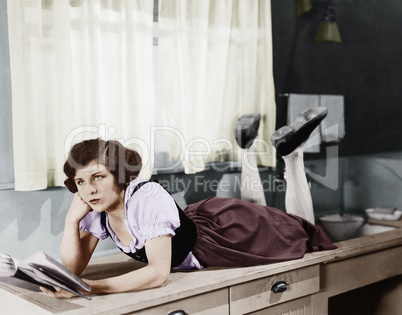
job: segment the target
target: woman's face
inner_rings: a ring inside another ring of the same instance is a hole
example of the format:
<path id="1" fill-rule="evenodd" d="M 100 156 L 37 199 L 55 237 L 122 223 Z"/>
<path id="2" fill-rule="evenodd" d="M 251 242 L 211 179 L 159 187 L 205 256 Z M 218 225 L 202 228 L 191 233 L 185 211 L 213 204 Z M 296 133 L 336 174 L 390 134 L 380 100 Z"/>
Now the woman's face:
<path id="1" fill-rule="evenodd" d="M 115 183 L 114 177 L 110 172 L 103 164 L 100 164 L 96 161 L 94 161 L 83 168 L 77 170 L 74 179 L 80 196 L 95 212 L 112 211 L 122 206 L 121 202 L 124 202 L 124 190 L 120 189 Z"/>

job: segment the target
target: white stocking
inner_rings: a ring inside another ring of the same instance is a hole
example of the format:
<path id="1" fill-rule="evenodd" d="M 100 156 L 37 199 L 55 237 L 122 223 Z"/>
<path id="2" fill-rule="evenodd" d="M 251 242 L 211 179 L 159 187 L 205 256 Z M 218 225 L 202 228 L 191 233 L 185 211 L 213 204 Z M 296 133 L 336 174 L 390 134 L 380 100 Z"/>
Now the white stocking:
<path id="1" fill-rule="evenodd" d="M 255 152 L 255 147 L 253 143 L 250 148 L 243 150 L 242 162 L 241 179 L 241 199 L 245 200 L 262 205 L 266 205 L 266 201 L 263 187 L 258 169 Z"/>
<path id="2" fill-rule="evenodd" d="M 296 215 L 305 219 L 313 224 L 315 224 L 314 212 L 311 194 L 304 169 L 303 152 L 303 146 L 300 146 L 289 154 L 283 157 L 285 164 L 285 173 L 287 185 L 285 200 L 286 212 L 292 214 Z"/>

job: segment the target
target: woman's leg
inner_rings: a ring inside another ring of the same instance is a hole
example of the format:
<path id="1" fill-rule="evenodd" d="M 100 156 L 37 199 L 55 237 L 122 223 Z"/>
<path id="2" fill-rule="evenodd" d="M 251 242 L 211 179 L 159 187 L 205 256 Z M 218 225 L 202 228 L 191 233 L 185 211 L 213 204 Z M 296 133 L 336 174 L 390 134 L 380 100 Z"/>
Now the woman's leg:
<path id="1" fill-rule="evenodd" d="M 327 115 L 327 110 L 323 107 L 314 107 L 304 111 L 298 115 L 293 123 L 289 126 L 284 126 L 277 130 L 271 137 L 271 141 L 279 153 L 284 158 L 287 187 L 285 200 L 286 212 L 294 214 L 307 220 L 314 224 L 315 222 L 314 213 L 311 194 L 304 169 L 303 152 L 303 146 L 313 131 Z"/>
<path id="2" fill-rule="evenodd" d="M 303 144 L 289 154 L 283 157 L 285 164 L 286 190 L 285 200 L 286 212 L 292 214 L 296 215 L 305 219 L 313 224 L 315 224 L 314 212 L 311 194 L 304 168 L 303 153 Z"/>
<path id="3" fill-rule="evenodd" d="M 255 146 L 253 143 L 249 148 L 242 150 L 242 158 L 241 181 L 241 192 L 240 190 L 241 199 L 245 200 L 262 205 L 266 205 L 266 201 L 265 197 L 264 190 L 258 168 L 255 153 Z"/>

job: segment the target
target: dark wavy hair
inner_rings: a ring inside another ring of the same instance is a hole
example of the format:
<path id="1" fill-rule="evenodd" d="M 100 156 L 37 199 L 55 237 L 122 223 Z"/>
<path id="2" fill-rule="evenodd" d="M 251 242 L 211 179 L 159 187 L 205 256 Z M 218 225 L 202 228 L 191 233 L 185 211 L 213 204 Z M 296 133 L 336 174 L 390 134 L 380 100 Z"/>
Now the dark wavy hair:
<path id="1" fill-rule="evenodd" d="M 119 188 L 124 189 L 127 187 L 128 183 L 138 177 L 142 164 L 141 156 L 134 150 L 124 147 L 120 142 L 113 140 L 106 141 L 99 138 L 96 139 L 86 140 L 74 145 L 71 149 L 63 169 L 67 177 L 67 179 L 63 182 L 70 192 L 74 193 L 78 191 L 74 178 L 77 170 L 85 167 L 93 161 L 96 161 L 106 167 L 114 177 L 115 183 Z"/>

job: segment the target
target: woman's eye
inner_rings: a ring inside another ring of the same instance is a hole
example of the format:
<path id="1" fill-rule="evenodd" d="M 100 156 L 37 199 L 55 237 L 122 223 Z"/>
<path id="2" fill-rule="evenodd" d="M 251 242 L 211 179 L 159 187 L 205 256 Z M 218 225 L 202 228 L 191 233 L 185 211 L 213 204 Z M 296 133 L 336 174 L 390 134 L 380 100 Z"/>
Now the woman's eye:
<path id="1" fill-rule="evenodd" d="M 84 183 L 84 181 L 80 180 L 75 182 L 77 183 L 75 184 L 79 185 L 83 185 Z"/>
<path id="2" fill-rule="evenodd" d="M 95 180 L 99 180 L 102 179 L 102 176 L 98 175 L 94 177 Z"/>

